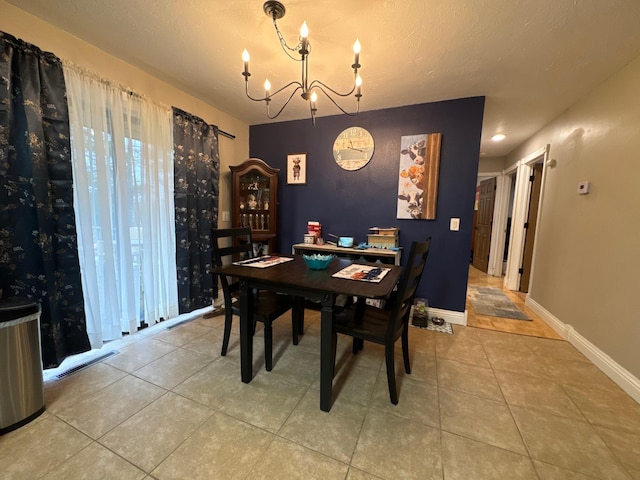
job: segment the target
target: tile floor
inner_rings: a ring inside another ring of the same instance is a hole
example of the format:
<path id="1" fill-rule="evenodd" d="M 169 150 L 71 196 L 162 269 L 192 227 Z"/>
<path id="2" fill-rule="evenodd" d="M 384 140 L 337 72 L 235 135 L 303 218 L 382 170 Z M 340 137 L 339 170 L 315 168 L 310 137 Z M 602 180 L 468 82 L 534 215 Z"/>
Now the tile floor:
<path id="1" fill-rule="evenodd" d="M 250 384 L 241 384 L 237 330 L 233 334 L 227 358 L 219 356 L 223 317 L 197 318 L 169 330 L 162 323 L 115 344 L 119 353 L 58 380 L 48 380 L 45 385 L 47 410 L 42 416 L 20 429 L 0 437 L 0 479 L 333 479 L 363 480 L 430 479 L 463 480 L 504 479 L 640 479 L 640 406 L 565 341 L 454 326 L 454 335 L 410 328 L 412 375 L 399 374 L 399 405 L 389 403 L 382 349 L 368 343 L 360 354 L 352 356 L 348 339 L 340 338 L 333 408 L 328 414 L 319 410 L 319 312 L 307 310 L 305 333 L 297 347 L 290 343 L 290 320 L 283 318 L 274 323 L 274 371 L 264 371 L 261 330 L 255 334 L 254 379 Z"/>

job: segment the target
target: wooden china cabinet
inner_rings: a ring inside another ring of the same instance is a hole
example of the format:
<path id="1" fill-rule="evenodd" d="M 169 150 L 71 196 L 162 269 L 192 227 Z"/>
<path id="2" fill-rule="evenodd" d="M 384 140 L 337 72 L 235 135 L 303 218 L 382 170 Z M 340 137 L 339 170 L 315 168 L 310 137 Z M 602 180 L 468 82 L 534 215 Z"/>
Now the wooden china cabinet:
<path id="1" fill-rule="evenodd" d="M 258 158 L 251 158 L 241 164 L 229 167 L 232 173 L 232 227 L 250 226 L 252 230 L 252 239 L 259 255 L 276 252 L 278 247 L 277 242 L 277 189 L 279 169 L 273 168 Z"/>

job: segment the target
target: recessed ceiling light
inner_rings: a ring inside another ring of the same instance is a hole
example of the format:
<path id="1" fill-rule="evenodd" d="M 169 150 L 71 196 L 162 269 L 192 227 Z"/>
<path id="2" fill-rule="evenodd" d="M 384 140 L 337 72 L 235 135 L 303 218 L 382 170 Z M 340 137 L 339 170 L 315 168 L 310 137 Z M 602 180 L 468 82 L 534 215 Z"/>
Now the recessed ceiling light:
<path id="1" fill-rule="evenodd" d="M 496 134 L 492 136 L 492 141 L 498 142 L 504 140 L 506 137 L 506 135 L 501 133 L 500 134 Z"/>

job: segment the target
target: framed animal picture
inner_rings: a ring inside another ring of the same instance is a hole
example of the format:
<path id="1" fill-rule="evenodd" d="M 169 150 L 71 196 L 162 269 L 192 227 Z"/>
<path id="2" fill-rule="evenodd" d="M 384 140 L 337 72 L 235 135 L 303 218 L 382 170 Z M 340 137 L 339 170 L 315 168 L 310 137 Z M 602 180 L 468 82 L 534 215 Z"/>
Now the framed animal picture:
<path id="1" fill-rule="evenodd" d="M 398 181 L 398 190 L 397 219 L 425 219 L 430 220 L 435 219 L 438 184 L 441 142 L 442 133 L 401 136 L 400 162 Z"/>
<path id="2" fill-rule="evenodd" d="M 307 173 L 306 170 L 306 153 L 296 153 L 287 155 L 287 184 L 306 184 Z"/>

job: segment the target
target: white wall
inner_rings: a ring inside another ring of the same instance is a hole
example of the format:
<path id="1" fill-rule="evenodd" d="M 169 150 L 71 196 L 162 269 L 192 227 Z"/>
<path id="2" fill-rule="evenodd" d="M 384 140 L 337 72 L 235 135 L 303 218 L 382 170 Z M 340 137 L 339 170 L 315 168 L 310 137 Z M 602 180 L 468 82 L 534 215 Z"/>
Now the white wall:
<path id="1" fill-rule="evenodd" d="M 0 0 L 0 30 L 33 44 L 42 50 L 51 52 L 60 58 L 83 67 L 102 77 L 113 81 L 166 105 L 174 106 L 200 117 L 210 124 L 215 124 L 221 129 L 236 136 L 233 140 L 220 135 L 219 144 L 221 167 L 220 198 L 219 211 L 230 210 L 230 174 L 229 165 L 237 165 L 248 158 L 249 144 L 249 126 L 230 115 L 220 111 L 200 100 L 163 82 L 135 67 L 71 35 L 4 1 Z M 221 226 L 230 226 L 230 222 L 219 222 Z"/>
<path id="2" fill-rule="evenodd" d="M 640 58 L 638 58 L 574 105 L 508 156 L 505 165 L 510 165 L 546 144 L 550 144 L 550 158 L 557 160 L 557 167 L 546 169 L 546 181 L 535 252 L 530 298 L 561 322 L 573 328 L 582 337 L 634 376 L 640 379 L 640 308 L 638 301 L 640 294 L 640 195 L 638 191 L 640 179 Z M 577 188 L 580 181 L 591 181 L 591 194 L 578 196 Z"/>

